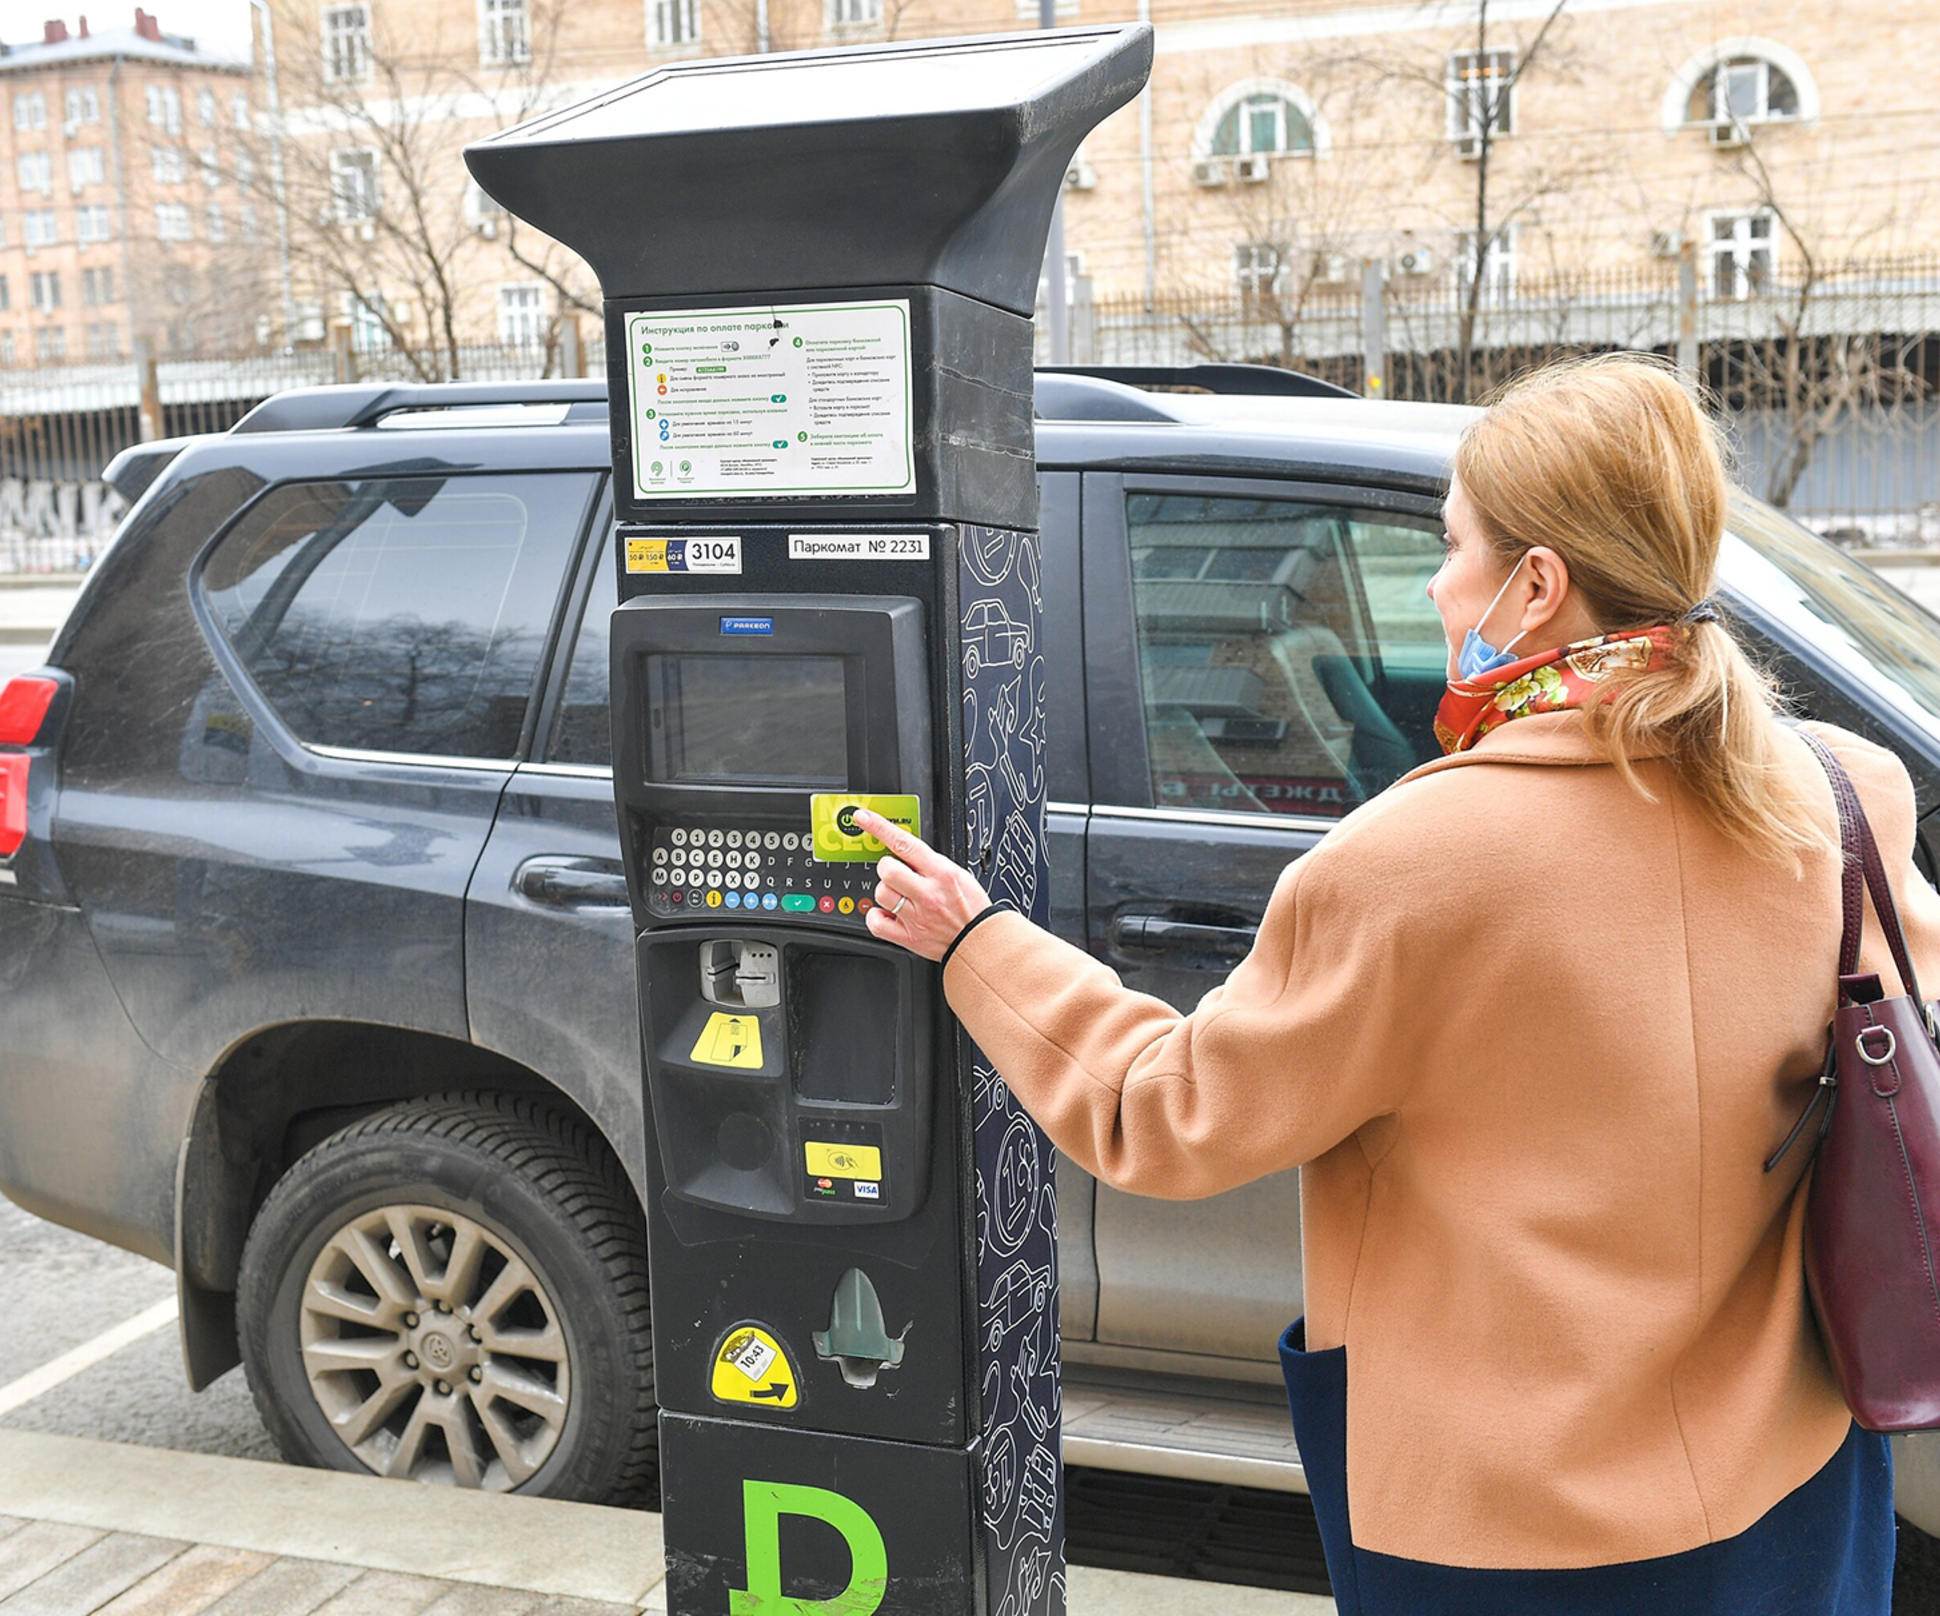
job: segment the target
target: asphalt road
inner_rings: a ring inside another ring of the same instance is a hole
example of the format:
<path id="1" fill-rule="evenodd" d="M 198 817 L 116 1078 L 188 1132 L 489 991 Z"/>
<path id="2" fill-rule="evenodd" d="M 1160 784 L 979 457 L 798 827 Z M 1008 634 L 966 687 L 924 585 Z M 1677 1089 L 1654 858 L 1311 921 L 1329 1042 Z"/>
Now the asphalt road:
<path id="1" fill-rule="evenodd" d="M 268 1459 L 277 1457 L 238 1369 L 198 1396 L 187 1389 L 173 1319 L 13 1407 L 4 1406 L 35 1389 L 32 1384 L 10 1395 L 24 1377 L 100 1340 L 104 1334 L 172 1300 L 173 1275 L 151 1262 L 36 1218 L 4 1200 L 0 1202 L 0 1414 L 1 1426 L 232 1456 Z"/>

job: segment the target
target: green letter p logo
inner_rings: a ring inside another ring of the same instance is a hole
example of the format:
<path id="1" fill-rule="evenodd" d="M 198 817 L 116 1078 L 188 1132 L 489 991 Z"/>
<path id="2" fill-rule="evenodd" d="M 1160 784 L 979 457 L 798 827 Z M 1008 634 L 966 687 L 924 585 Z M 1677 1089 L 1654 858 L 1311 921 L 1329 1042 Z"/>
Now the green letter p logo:
<path id="1" fill-rule="evenodd" d="M 863 1509 L 845 1496 L 820 1488 L 747 1480 L 744 1484 L 744 1515 L 748 1589 L 730 1589 L 730 1616 L 873 1616 L 886 1596 L 887 1554 L 879 1528 Z M 778 1519 L 783 1513 L 821 1520 L 840 1533 L 849 1548 L 851 1568 L 848 1586 L 832 1598 L 816 1600 L 790 1598 L 782 1593 Z"/>

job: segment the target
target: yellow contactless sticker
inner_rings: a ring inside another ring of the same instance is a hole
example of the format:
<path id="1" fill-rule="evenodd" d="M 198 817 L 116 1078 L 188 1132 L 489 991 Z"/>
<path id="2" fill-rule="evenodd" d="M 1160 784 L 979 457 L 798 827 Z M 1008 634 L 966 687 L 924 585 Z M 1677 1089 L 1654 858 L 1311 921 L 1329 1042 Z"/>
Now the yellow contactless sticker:
<path id="1" fill-rule="evenodd" d="M 711 1392 L 716 1400 L 731 1403 L 748 1403 L 782 1409 L 793 1408 L 800 1402 L 796 1378 L 789 1356 L 774 1335 L 758 1325 L 744 1324 L 729 1330 L 716 1351 L 711 1374 Z"/>
<path id="2" fill-rule="evenodd" d="M 806 1141 L 804 1145 L 806 1169 L 809 1174 L 821 1177 L 878 1181 L 882 1180 L 881 1153 L 879 1147 Z"/>
<path id="3" fill-rule="evenodd" d="M 863 835 L 853 818 L 856 809 L 866 808 L 917 836 L 921 836 L 920 805 L 917 796 L 901 794 L 849 794 L 827 793 L 810 796 L 813 858 L 825 862 L 872 862 L 884 855 L 885 847 L 873 837 Z"/>
<path id="4" fill-rule="evenodd" d="M 691 1052 L 689 1059 L 695 1063 L 732 1068 L 759 1070 L 763 1063 L 762 1044 L 759 1020 L 753 1016 L 717 1012 L 712 1014 Z"/>

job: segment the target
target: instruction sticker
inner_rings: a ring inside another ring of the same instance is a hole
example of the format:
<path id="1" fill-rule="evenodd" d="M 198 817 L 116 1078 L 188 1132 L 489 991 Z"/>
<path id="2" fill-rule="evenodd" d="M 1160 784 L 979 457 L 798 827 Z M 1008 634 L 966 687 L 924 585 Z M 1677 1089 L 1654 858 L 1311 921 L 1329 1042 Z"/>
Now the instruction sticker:
<path id="1" fill-rule="evenodd" d="M 675 573 L 692 574 L 741 574 L 741 539 L 737 536 L 710 536 L 684 539 L 655 539 L 631 538 L 626 541 L 625 567 L 629 574 Z"/>
<path id="2" fill-rule="evenodd" d="M 926 533 L 901 535 L 863 534 L 791 534 L 789 540 L 789 559 L 794 560 L 884 561 L 929 560 L 930 540 Z"/>
<path id="3" fill-rule="evenodd" d="M 917 836 L 921 836 L 920 803 L 916 795 L 819 793 L 810 797 L 813 858 L 825 862 L 873 862 L 886 851 L 881 841 L 863 833 L 853 817 L 858 809 L 868 809 Z"/>
<path id="4" fill-rule="evenodd" d="M 693 1063 L 738 1069 L 759 1070 L 763 1063 L 762 1043 L 759 1019 L 753 1016 L 714 1012 L 709 1019 L 688 1057 Z"/>
<path id="5" fill-rule="evenodd" d="M 905 299 L 628 313 L 624 323 L 633 447 L 633 498 L 639 502 L 768 495 L 894 495 L 915 493 L 910 306 Z"/>
<path id="6" fill-rule="evenodd" d="M 800 1398 L 793 1364 L 775 1336 L 762 1326 L 744 1323 L 729 1330 L 716 1351 L 711 1376 L 711 1392 L 716 1400 L 729 1403 L 748 1403 L 783 1409 L 795 1408 Z"/>

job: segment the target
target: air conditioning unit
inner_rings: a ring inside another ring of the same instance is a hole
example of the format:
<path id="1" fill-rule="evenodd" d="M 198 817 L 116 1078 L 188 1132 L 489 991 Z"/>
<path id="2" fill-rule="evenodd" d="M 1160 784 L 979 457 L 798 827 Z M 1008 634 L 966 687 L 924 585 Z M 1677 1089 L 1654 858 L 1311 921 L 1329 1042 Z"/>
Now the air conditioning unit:
<path id="1" fill-rule="evenodd" d="M 1397 255 L 1393 262 L 1393 270 L 1398 276 L 1420 278 L 1432 274 L 1436 266 L 1433 252 L 1425 248 L 1411 248 Z"/>
<path id="2" fill-rule="evenodd" d="M 375 227 L 373 222 L 366 220 L 360 223 L 357 230 L 358 239 L 366 242 L 373 241 L 375 236 Z"/>
<path id="3" fill-rule="evenodd" d="M 399 325 L 408 325 L 412 318 L 413 304 L 407 299 L 400 299 L 389 304 L 389 313 L 393 321 Z"/>
<path id="4" fill-rule="evenodd" d="M 1751 131 L 1743 121 L 1735 118 L 1728 118 L 1714 123 L 1710 126 L 1709 139 L 1714 148 L 1736 148 L 1750 144 Z"/>
<path id="5" fill-rule="evenodd" d="M 498 222 L 496 218 L 488 217 L 474 220 L 473 227 L 476 234 L 487 239 L 495 239 L 498 233 Z"/>
<path id="6" fill-rule="evenodd" d="M 1681 256 L 1685 243 L 1685 237 L 1681 231 L 1671 230 L 1660 230 L 1651 233 L 1649 247 L 1650 255 L 1657 259 L 1675 259 Z"/>
<path id="7" fill-rule="evenodd" d="M 1313 255 L 1312 279 L 1316 284 L 1337 285 L 1347 284 L 1353 276 L 1353 263 L 1346 253 L 1323 252 Z"/>
<path id="8" fill-rule="evenodd" d="M 1066 189 L 1087 191 L 1095 188 L 1097 184 L 1097 176 L 1094 168 L 1081 157 L 1072 161 L 1065 174 L 1064 183 Z"/>
<path id="9" fill-rule="evenodd" d="M 1263 153 L 1239 157 L 1234 164 L 1236 176 L 1242 183 L 1259 183 L 1267 181 L 1271 175 L 1271 158 Z"/>
<path id="10" fill-rule="evenodd" d="M 62 125 L 62 132 L 64 137 L 71 140 L 78 135 L 80 126 L 78 121 L 69 120 Z"/>
<path id="11" fill-rule="evenodd" d="M 326 328 L 323 316 L 319 313 L 303 316 L 297 323 L 294 341 L 319 343 L 325 340 Z"/>
<path id="12" fill-rule="evenodd" d="M 1225 158 L 1213 157 L 1194 161 L 1192 175 L 1194 184 L 1203 187 L 1220 187 L 1229 183 L 1231 176 Z"/>

